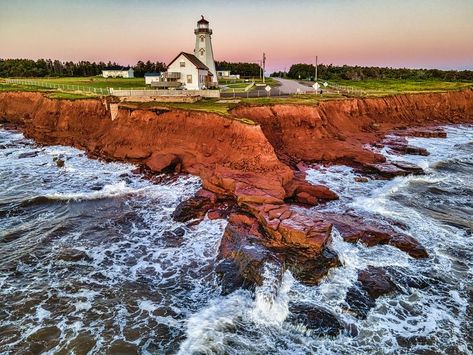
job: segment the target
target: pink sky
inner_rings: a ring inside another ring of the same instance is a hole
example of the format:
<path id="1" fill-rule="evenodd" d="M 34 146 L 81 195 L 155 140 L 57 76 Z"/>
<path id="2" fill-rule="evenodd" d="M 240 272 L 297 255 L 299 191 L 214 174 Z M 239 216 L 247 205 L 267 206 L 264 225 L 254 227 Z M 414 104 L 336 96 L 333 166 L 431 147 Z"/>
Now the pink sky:
<path id="1" fill-rule="evenodd" d="M 237 1 L 215 0 L 187 1 L 183 0 L 159 1 L 84 0 L 80 2 L 52 0 L 36 1 L 31 0 L 15 1 L 0 0 L 0 58 L 48 58 L 64 60 L 116 61 L 122 64 L 134 64 L 137 60 L 168 61 L 181 51 L 192 51 L 194 44 L 194 26 L 201 14 L 206 15 L 214 32 L 213 41 L 215 60 L 256 61 L 266 52 L 269 71 L 287 69 L 295 62 L 314 63 L 316 54 L 322 63 L 453 69 L 473 69 L 473 0 L 400 0 L 396 1 L 350 0 Z"/>

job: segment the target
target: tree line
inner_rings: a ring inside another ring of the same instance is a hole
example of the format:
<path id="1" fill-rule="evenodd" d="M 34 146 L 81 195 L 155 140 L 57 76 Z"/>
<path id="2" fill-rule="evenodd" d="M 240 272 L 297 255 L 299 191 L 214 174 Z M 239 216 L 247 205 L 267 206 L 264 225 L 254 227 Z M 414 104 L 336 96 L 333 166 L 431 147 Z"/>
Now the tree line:
<path id="1" fill-rule="evenodd" d="M 379 67 L 349 66 L 347 65 L 339 66 L 319 64 L 318 67 L 318 77 L 325 80 L 351 80 L 356 81 L 368 79 L 379 79 L 377 80 L 388 79 L 431 80 L 433 79 L 448 81 L 473 81 L 473 71 L 469 70 L 458 71 L 456 70 L 418 69 Z M 287 77 L 293 79 L 303 79 L 314 80 L 315 74 L 315 66 L 312 64 L 293 64 L 288 72 L 275 72 L 270 76 L 279 77 Z"/>
<path id="2" fill-rule="evenodd" d="M 242 77 L 259 77 L 261 68 L 258 64 L 254 63 L 234 62 L 220 61 L 216 61 L 216 66 L 217 70 L 229 70 L 233 74 L 238 74 Z"/>
<path id="3" fill-rule="evenodd" d="M 467 70 L 459 71 L 453 70 L 397 68 L 379 67 L 350 66 L 346 65 L 339 66 L 320 64 L 318 68 L 318 77 L 325 80 L 344 80 L 389 79 L 431 80 L 432 79 L 448 81 L 473 81 L 473 71 Z M 103 69 L 110 66 L 118 66 L 117 62 L 97 62 L 81 61 L 77 62 L 46 59 L 33 60 L 29 59 L 0 59 L 0 77 L 75 77 L 100 75 Z M 218 70 L 229 70 L 234 74 L 239 74 L 243 77 L 259 77 L 261 68 L 257 63 L 217 61 L 216 66 Z M 313 80 L 315 76 L 315 66 L 311 64 L 293 64 L 288 72 L 275 72 L 270 76 L 279 77 L 286 77 L 294 79 L 306 79 Z M 161 72 L 167 69 L 164 62 L 148 62 L 139 61 L 133 67 L 136 77 L 143 77 L 146 72 Z"/>
<path id="4" fill-rule="evenodd" d="M 63 62 L 58 60 L 44 59 L 33 60 L 29 59 L 0 59 L 0 77 L 72 77 L 93 76 L 100 75 L 105 67 L 116 66 L 120 66 L 118 63 L 109 61 L 108 63 L 83 61 L 76 62 L 68 61 Z M 139 61 L 133 66 L 135 77 L 143 77 L 146 72 L 160 72 L 165 70 L 165 64 L 161 62 Z"/>

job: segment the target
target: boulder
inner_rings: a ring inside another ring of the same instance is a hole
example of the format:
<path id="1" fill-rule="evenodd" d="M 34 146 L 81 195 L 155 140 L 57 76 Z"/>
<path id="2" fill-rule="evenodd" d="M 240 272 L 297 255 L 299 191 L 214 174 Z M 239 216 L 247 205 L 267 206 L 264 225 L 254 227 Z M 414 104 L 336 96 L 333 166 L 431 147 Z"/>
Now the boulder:
<path id="1" fill-rule="evenodd" d="M 323 307 L 306 304 L 297 304 L 291 303 L 289 306 L 290 313 L 286 320 L 288 322 L 296 326 L 302 326 L 308 329 L 311 334 L 318 336 L 338 336 L 345 328 L 344 322 L 340 320 L 335 313 Z"/>
<path id="2" fill-rule="evenodd" d="M 298 202 L 305 203 L 313 205 L 320 201 L 322 202 L 334 200 L 338 199 L 338 195 L 327 187 L 323 185 L 314 185 L 305 180 L 305 173 L 299 172 L 294 172 L 294 178 L 287 183 L 284 187 L 286 194 L 286 199 L 293 199 Z"/>
<path id="3" fill-rule="evenodd" d="M 81 250 L 64 248 L 65 249 L 61 249 L 57 257 L 58 260 L 60 260 L 68 262 L 89 261 L 93 260 L 88 256 L 86 252 Z"/>
<path id="4" fill-rule="evenodd" d="M 420 175 L 424 174 L 424 170 L 422 168 L 415 164 L 407 162 L 401 161 L 394 161 L 391 163 L 397 167 L 409 172 L 414 175 Z"/>
<path id="5" fill-rule="evenodd" d="M 410 128 L 403 131 L 400 131 L 396 132 L 397 135 L 404 136 L 418 137 L 425 138 L 447 138 L 447 134 L 443 129 L 439 128 L 427 128 L 423 127 L 425 128 Z"/>
<path id="6" fill-rule="evenodd" d="M 351 215 L 347 213 L 343 214 L 324 213 L 323 216 L 327 222 L 331 222 L 340 233 L 345 242 L 354 243 L 360 242 L 369 247 L 380 245 L 390 245 L 399 249 L 405 252 L 415 259 L 428 257 L 428 251 L 415 239 L 408 235 L 396 232 L 393 228 L 387 225 L 375 224 L 373 221 L 367 222 L 367 220 L 357 216 Z"/>
<path id="7" fill-rule="evenodd" d="M 315 285 L 319 284 L 322 278 L 325 277 L 331 268 L 342 266 L 338 257 L 335 251 L 328 247 L 323 250 L 321 254 L 314 257 L 308 257 L 303 254 L 290 254 L 286 255 L 286 266 L 297 280 L 306 285 Z"/>
<path id="8" fill-rule="evenodd" d="M 150 158 L 146 159 L 145 165 L 151 170 L 155 172 L 161 172 L 165 173 L 176 172 L 180 172 L 182 167 L 181 164 L 181 159 L 177 155 L 173 154 L 165 154 L 153 153 Z"/>
<path id="9" fill-rule="evenodd" d="M 222 287 L 222 292 L 226 294 L 230 293 L 240 287 L 249 288 L 253 288 L 262 284 L 265 264 L 270 263 L 277 266 L 279 280 L 281 280 L 284 272 L 284 259 L 276 253 L 270 251 L 264 244 L 264 238 L 259 229 L 259 225 L 257 221 L 254 217 L 241 213 L 235 213 L 231 215 L 220 244 L 218 256 L 219 263 L 216 269 L 217 274 L 220 276 Z"/>
<path id="10" fill-rule="evenodd" d="M 380 163 L 378 164 L 368 164 L 364 165 L 363 170 L 365 172 L 375 174 L 382 178 L 389 179 L 393 178 L 397 176 L 406 176 L 410 174 L 410 172 L 399 167 L 391 163 Z"/>
<path id="11" fill-rule="evenodd" d="M 345 303 L 342 308 L 343 308 L 354 316 L 360 319 L 366 319 L 367 316 L 371 308 L 375 307 L 376 303 L 375 299 L 371 298 L 361 287 L 362 286 L 358 283 L 348 289 L 345 298 Z"/>
<path id="12" fill-rule="evenodd" d="M 422 148 L 406 144 L 404 145 L 398 144 L 400 145 L 395 144 L 397 145 L 389 145 L 389 150 L 393 153 L 397 154 L 416 155 L 427 156 L 431 154 L 424 148 Z"/>
<path id="13" fill-rule="evenodd" d="M 384 295 L 393 293 L 399 290 L 392 280 L 390 276 L 383 268 L 379 267 L 372 266 L 368 266 L 365 270 L 360 271 L 358 274 L 358 279 L 364 291 L 366 291 L 369 296 L 374 299 Z"/>
<path id="14" fill-rule="evenodd" d="M 180 203 L 176 208 L 172 214 L 173 219 L 178 222 L 187 222 L 194 219 L 200 220 L 204 218 L 208 210 L 213 207 L 213 205 L 210 199 L 206 197 L 195 196 L 191 198 Z"/>

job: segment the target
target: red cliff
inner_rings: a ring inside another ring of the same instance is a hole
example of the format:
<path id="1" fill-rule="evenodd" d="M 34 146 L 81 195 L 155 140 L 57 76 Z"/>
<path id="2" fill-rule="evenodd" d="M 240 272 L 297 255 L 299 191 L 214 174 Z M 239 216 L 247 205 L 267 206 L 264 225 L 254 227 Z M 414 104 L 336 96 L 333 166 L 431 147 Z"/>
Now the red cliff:
<path id="1" fill-rule="evenodd" d="M 221 255 L 239 268 L 242 275 L 254 275 L 244 268 L 261 265 L 247 261 L 255 258 L 253 246 L 257 244 L 262 251 L 257 256 L 264 260 L 267 253 L 277 253 L 282 264 L 291 267 L 294 274 L 313 283 L 326 272 L 326 265 L 338 265 L 337 257 L 329 249 L 332 224 L 345 226 L 347 236 L 355 235 L 359 239 L 373 241 L 364 235 L 379 230 L 375 228 L 361 229 L 353 234 L 349 223 L 311 214 L 289 204 L 315 205 L 338 197 L 325 186 L 313 186 L 306 182 L 303 173 L 294 171 L 289 167 L 301 162 L 339 162 L 381 170 L 378 163 L 385 161 L 384 157 L 366 148 L 367 144 L 378 142 L 391 130 L 451 123 L 473 122 L 473 90 L 458 92 L 393 96 L 393 97 L 324 102 L 316 106 L 288 105 L 260 106 L 240 106 L 232 110 L 233 117 L 226 117 L 211 113 L 165 109 L 143 110 L 122 108 L 114 111 L 113 119 L 106 101 L 92 99 L 71 101 L 50 99 L 39 93 L 0 93 L 0 120 L 20 125 L 26 136 L 42 144 L 58 144 L 74 146 L 85 150 L 92 156 L 140 163 L 157 172 L 178 170 L 201 176 L 205 189 L 212 191 L 219 198 L 200 195 L 194 204 L 210 210 L 217 199 L 224 200 L 227 208 L 224 212 L 213 211 L 213 215 L 229 216 L 230 223 L 225 234 Z M 382 242 L 405 247 L 402 243 L 394 243 L 388 232 L 383 231 Z M 420 250 L 413 240 L 404 238 L 412 248 Z M 235 200 L 236 210 L 228 206 L 228 198 Z M 249 118 L 258 124 L 250 124 L 239 118 Z M 403 173 L 411 173 L 404 165 Z M 242 241 L 240 247 L 235 244 L 236 240 Z M 432 132 L 419 132 L 424 136 Z M 391 166 L 388 172 L 394 174 Z"/>

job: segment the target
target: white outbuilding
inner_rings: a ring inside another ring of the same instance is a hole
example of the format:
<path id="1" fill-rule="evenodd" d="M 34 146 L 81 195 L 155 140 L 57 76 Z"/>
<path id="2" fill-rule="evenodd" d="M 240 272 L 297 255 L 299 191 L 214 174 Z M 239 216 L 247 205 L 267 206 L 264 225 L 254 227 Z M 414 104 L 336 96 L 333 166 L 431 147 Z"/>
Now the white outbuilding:
<path id="1" fill-rule="evenodd" d="M 157 72 L 148 72 L 144 74 L 145 82 L 146 85 L 151 85 L 151 83 L 155 82 L 159 82 L 161 77 L 161 73 Z"/>
<path id="2" fill-rule="evenodd" d="M 133 78 L 134 76 L 134 72 L 133 68 L 129 67 L 113 66 L 109 67 L 107 67 L 102 70 L 102 76 L 105 78 L 110 78 L 108 77 L 115 78 L 119 77 L 126 78 Z"/>

